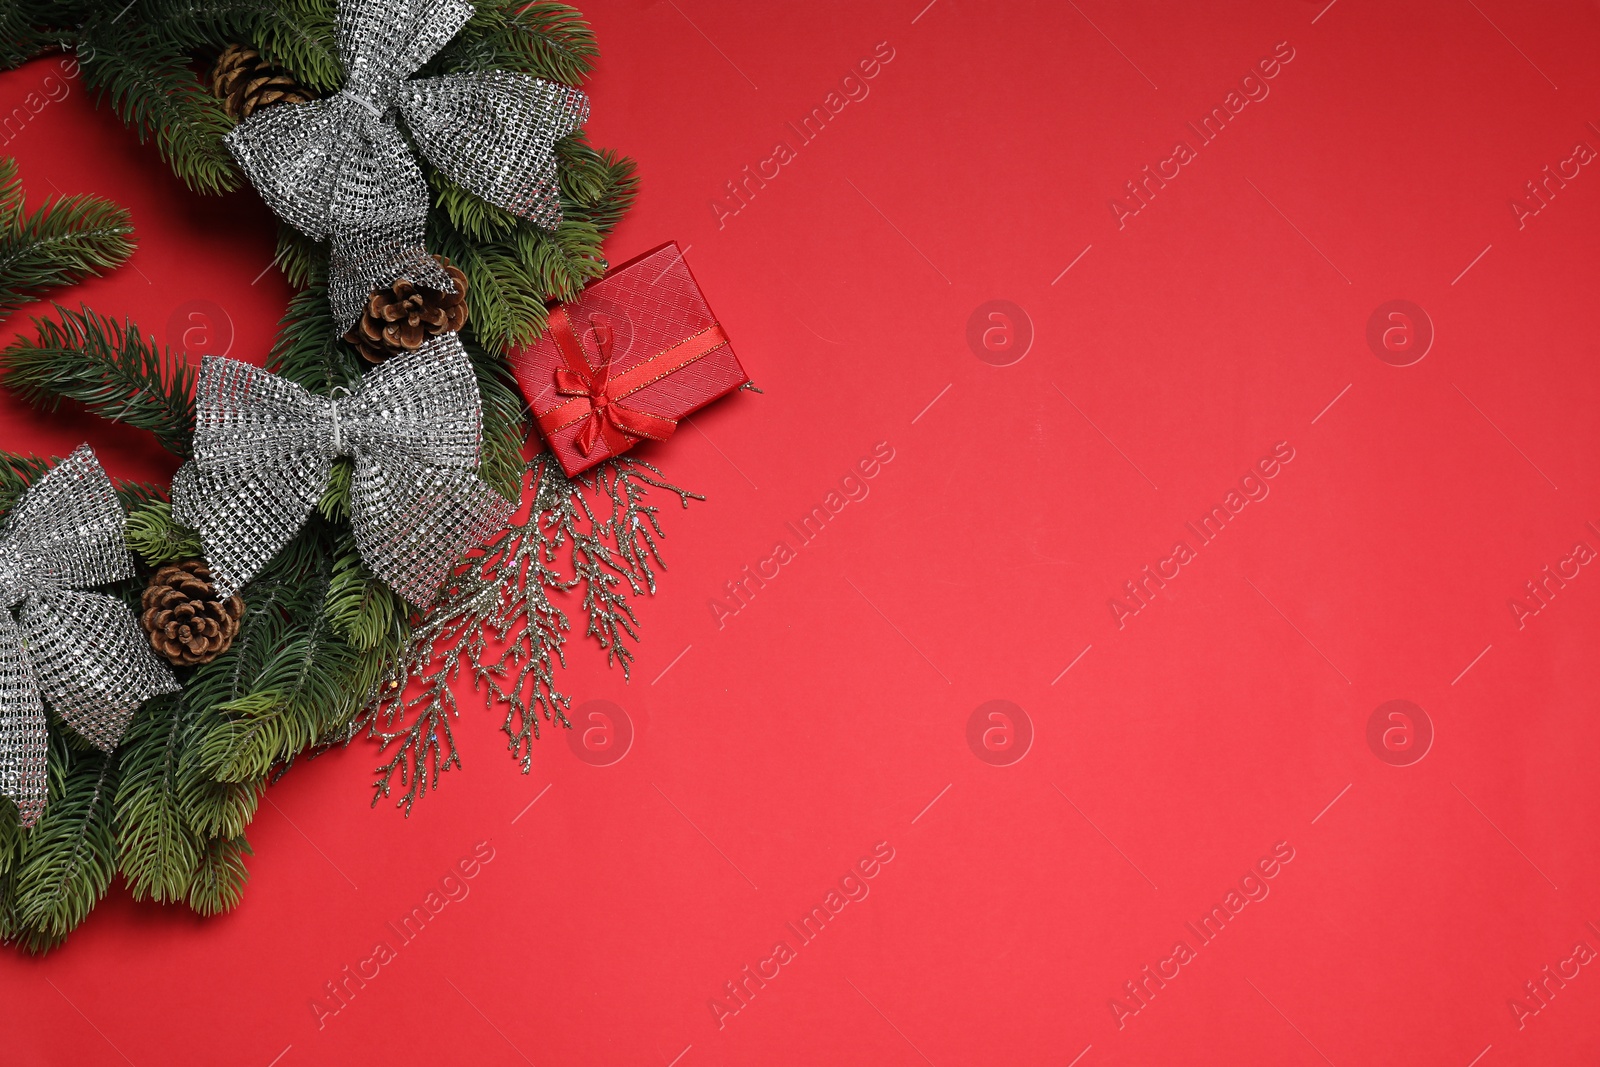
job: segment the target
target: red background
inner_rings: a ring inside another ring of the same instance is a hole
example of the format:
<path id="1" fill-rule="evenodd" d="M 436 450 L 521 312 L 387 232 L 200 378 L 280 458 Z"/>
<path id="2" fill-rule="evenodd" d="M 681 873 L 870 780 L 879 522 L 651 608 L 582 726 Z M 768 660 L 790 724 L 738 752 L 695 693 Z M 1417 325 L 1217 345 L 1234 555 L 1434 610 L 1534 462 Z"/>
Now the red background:
<path id="1" fill-rule="evenodd" d="M 647 455 L 709 500 L 667 515 L 669 574 L 641 613 L 645 636 L 632 683 L 576 644 L 563 682 L 576 699 L 615 701 L 638 734 L 622 760 L 595 767 L 548 733 L 526 778 L 506 757 L 497 714 L 468 705 L 457 730 L 465 764 L 409 818 L 366 801 L 375 752 L 361 744 L 293 770 L 261 805 L 244 905 L 212 922 L 112 894 L 61 950 L 42 960 L 0 955 L 6 1063 L 342 1064 L 387 1062 L 637 1064 L 1587 1064 L 1600 1058 L 1600 968 L 1585 966 L 1520 1026 L 1508 1002 L 1583 943 L 1600 950 L 1596 692 L 1600 581 L 1586 566 L 1521 628 L 1507 602 L 1582 541 L 1600 550 L 1593 309 L 1600 183 L 1586 166 L 1521 226 L 1509 202 L 1581 142 L 1600 149 L 1600 17 L 1590 4 L 1477 0 L 1158 4 L 813 3 L 784 7 L 673 0 L 590 5 L 604 56 L 593 80 L 593 138 L 639 159 L 645 192 L 608 247 L 614 262 L 677 238 L 763 395 L 731 397 Z M 259 360 L 288 292 L 271 270 L 272 225 L 252 194 L 196 201 L 74 84 L 7 143 L 32 193 L 96 191 L 131 207 L 142 245 L 128 266 L 80 295 L 179 344 L 191 301 L 212 301 L 234 326 L 233 355 Z M 1120 629 L 1107 603 L 1281 441 L 1295 451 L 1269 488 Z M 1293 61 L 1120 230 L 1109 203 L 1284 40 Z M 710 1004 L 880 841 L 894 856 L 825 930 L 721 1025 Z M 1172 948 L 1279 841 L 1295 856 L 1210 944 L 1121 1025 L 1111 1000 Z M 313 1004 L 482 840 L 494 851 L 468 888 L 320 1027 Z M 149 474 L 161 461 L 141 435 L 9 407 L 1 446 L 61 454 L 87 436 L 115 475 Z M 1368 317 L 1394 298 L 1425 308 L 1436 336 L 1421 362 L 1397 368 L 1367 346 Z M 1368 747 L 1367 720 L 1393 698 L 1420 705 L 1436 736 L 1422 761 L 1394 767 Z M 1024 359 L 995 367 L 968 346 L 968 317 L 994 298 L 1021 306 L 1034 334 Z M 1019 705 L 1035 733 L 1024 759 L 995 767 L 968 746 L 973 710 L 995 698 Z M 895 458 L 804 548 L 787 531 L 883 440 Z M 809 145 L 788 130 L 882 42 L 894 55 Z M 798 555 L 719 628 L 709 602 L 782 538 Z M 711 203 L 783 139 L 796 156 L 722 223 Z M 0 79 L 0 114 L 43 85 L 48 59 Z"/>

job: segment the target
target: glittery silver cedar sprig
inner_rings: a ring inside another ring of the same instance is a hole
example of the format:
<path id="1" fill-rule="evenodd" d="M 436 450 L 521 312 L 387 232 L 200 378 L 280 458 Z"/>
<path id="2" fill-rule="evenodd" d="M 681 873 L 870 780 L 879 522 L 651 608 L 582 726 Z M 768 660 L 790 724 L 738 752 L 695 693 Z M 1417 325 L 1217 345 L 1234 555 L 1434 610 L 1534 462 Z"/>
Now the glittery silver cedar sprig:
<path id="1" fill-rule="evenodd" d="M 452 687 L 465 670 L 487 706 L 505 704 L 503 731 L 523 773 L 529 772 L 540 719 L 566 724 L 567 697 L 554 687 L 554 667 L 565 664 L 564 649 L 570 625 L 557 599 L 566 592 L 578 590 L 588 623 L 586 631 L 628 675 L 637 620 L 627 596 L 654 595 L 657 571 L 666 569 L 657 540 L 665 536 L 658 522 L 658 507 L 645 501 L 651 487 L 676 495 L 683 507 L 702 496 L 665 481 L 654 465 L 623 455 L 568 481 L 550 454 L 541 452 L 525 469 L 525 484 L 534 488 L 530 505 L 510 521 L 506 534 L 453 578 L 441 603 L 414 628 L 407 653 L 374 688 L 368 706 L 350 730 L 378 740 L 390 758 L 376 769 L 373 803 L 402 787 L 397 805 L 407 811 L 450 766 L 460 766 L 450 723 L 460 712 Z"/>

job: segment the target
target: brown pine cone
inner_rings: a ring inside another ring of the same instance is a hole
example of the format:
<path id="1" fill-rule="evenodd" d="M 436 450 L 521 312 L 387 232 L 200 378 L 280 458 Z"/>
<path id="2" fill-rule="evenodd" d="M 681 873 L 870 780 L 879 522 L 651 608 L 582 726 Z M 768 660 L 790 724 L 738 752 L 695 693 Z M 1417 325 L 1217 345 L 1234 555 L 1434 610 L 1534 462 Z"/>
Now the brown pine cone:
<path id="1" fill-rule="evenodd" d="M 311 100 L 313 95 L 296 84 L 292 77 L 263 60 L 255 50 L 242 45 L 233 44 L 224 49 L 213 68 L 211 78 L 212 93 L 221 99 L 227 114 L 237 122 L 243 121 L 260 108 L 280 103 L 303 103 Z"/>
<path id="2" fill-rule="evenodd" d="M 223 601 L 212 587 L 210 569 L 200 559 L 162 565 L 152 576 L 142 596 L 141 622 L 156 652 L 175 665 L 188 666 L 210 662 L 229 648 L 238 632 L 244 608 L 243 599 L 236 594 Z"/>
<path id="3" fill-rule="evenodd" d="M 433 256 L 453 281 L 456 291 L 449 293 L 415 285 L 408 279 L 400 278 L 392 286 L 372 292 L 361 319 L 343 336 L 368 362 L 376 364 L 402 352 L 413 351 L 426 341 L 443 333 L 460 330 L 467 320 L 467 282 L 464 274 L 444 257 Z"/>

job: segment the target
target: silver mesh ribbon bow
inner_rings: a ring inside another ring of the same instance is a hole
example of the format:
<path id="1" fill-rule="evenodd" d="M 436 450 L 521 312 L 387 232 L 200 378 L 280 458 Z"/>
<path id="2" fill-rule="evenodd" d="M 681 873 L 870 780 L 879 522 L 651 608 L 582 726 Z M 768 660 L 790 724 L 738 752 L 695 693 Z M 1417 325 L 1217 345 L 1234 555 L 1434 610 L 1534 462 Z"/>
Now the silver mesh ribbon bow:
<path id="1" fill-rule="evenodd" d="M 398 113 L 421 154 L 462 188 L 546 229 L 561 222 L 554 158 L 555 142 L 585 123 L 589 104 L 582 91 L 522 74 L 495 70 L 410 80 L 475 14 L 466 0 L 340 0 L 337 43 L 346 76 L 344 89 L 328 98 L 303 104 L 283 104 L 260 110 L 226 137 L 226 144 L 273 212 L 314 239 L 331 239 L 329 294 L 334 319 L 341 334 L 357 321 L 371 291 L 403 276 L 420 285 L 453 292 L 451 280 L 423 249 L 430 191 L 395 118 Z"/>
<path id="2" fill-rule="evenodd" d="M 411 352 L 390 359 L 362 378 L 348 395 L 337 399 L 313 395 L 301 386 L 255 366 L 214 356 L 204 356 L 197 384 L 194 458 L 173 477 L 174 519 L 199 532 L 218 594 L 225 598 L 243 586 L 294 537 L 324 493 L 336 457 L 354 458 L 349 512 L 356 545 L 370 570 L 413 604 L 427 606 L 464 552 L 489 540 L 504 527 L 514 508 L 478 479 L 481 403 L 474 371 L 456 333 L 446 333 Z"/>
<path id="3" fill-rule="evenodd" d="M 179 688 L 169 668 L 158 660 L 130 608 L 112 596 L 80 590 L 133 576 L 134 567 L 124 539 L 125 514 L 111 482 L 88 445 L 83 445 L 24 492 L 0 534 L 0 752 L 0 792 L 17 803 L 23 827 L 32 826 L 45 808 L 47 793 L 47 723 L 43 699 L 80 735 L 106 752 L 115 749 L 136 709 L 147 699 Z"/>

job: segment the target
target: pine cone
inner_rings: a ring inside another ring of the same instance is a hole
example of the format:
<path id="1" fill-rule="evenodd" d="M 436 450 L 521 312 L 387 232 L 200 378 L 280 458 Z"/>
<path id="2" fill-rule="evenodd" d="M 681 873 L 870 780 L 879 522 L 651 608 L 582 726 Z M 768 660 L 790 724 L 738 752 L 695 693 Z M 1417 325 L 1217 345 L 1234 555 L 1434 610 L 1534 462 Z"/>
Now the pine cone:
<path id="1" fill-rule="evenodd" d="M 430 338 L 462 328 L 467 319 L 467 282 L 464 274 L 444 257 L 433 256 L 453 281 L 456 292 L 449 293 L 415 285 L 409 279 L 401 278 L 388 288 L 373 291 L 360 320 L 344 335 L 344 339 L 356 347 L 363 358 L 372 364 L 380 363 L 398 353 L 415 350 Z"/>
<path id="2" fill-rule="evenodd" d="M 230 647 L 239 629 L 245 602 L 236 594 L 223 602 L 212 587 L 210 569 L 199 559 L 164 565 L 155 572 L 143 593 L 141 622 L 156 652 L 175 665 L 187 666 L 211 662 Z"/>
<path id="3" fill-rule="evenodd" d="M 280 103 L 303 103 L 312 100 L 312 95 L 296 84 L 292 77 L 263 60 L 255 50 L 242 45 L 233 44 L 224 49 L 212 70 L 211 81 L 212 92 L 221 99 L 227 114 L 237 122 L 242 121 L 261 108 Z"/>

